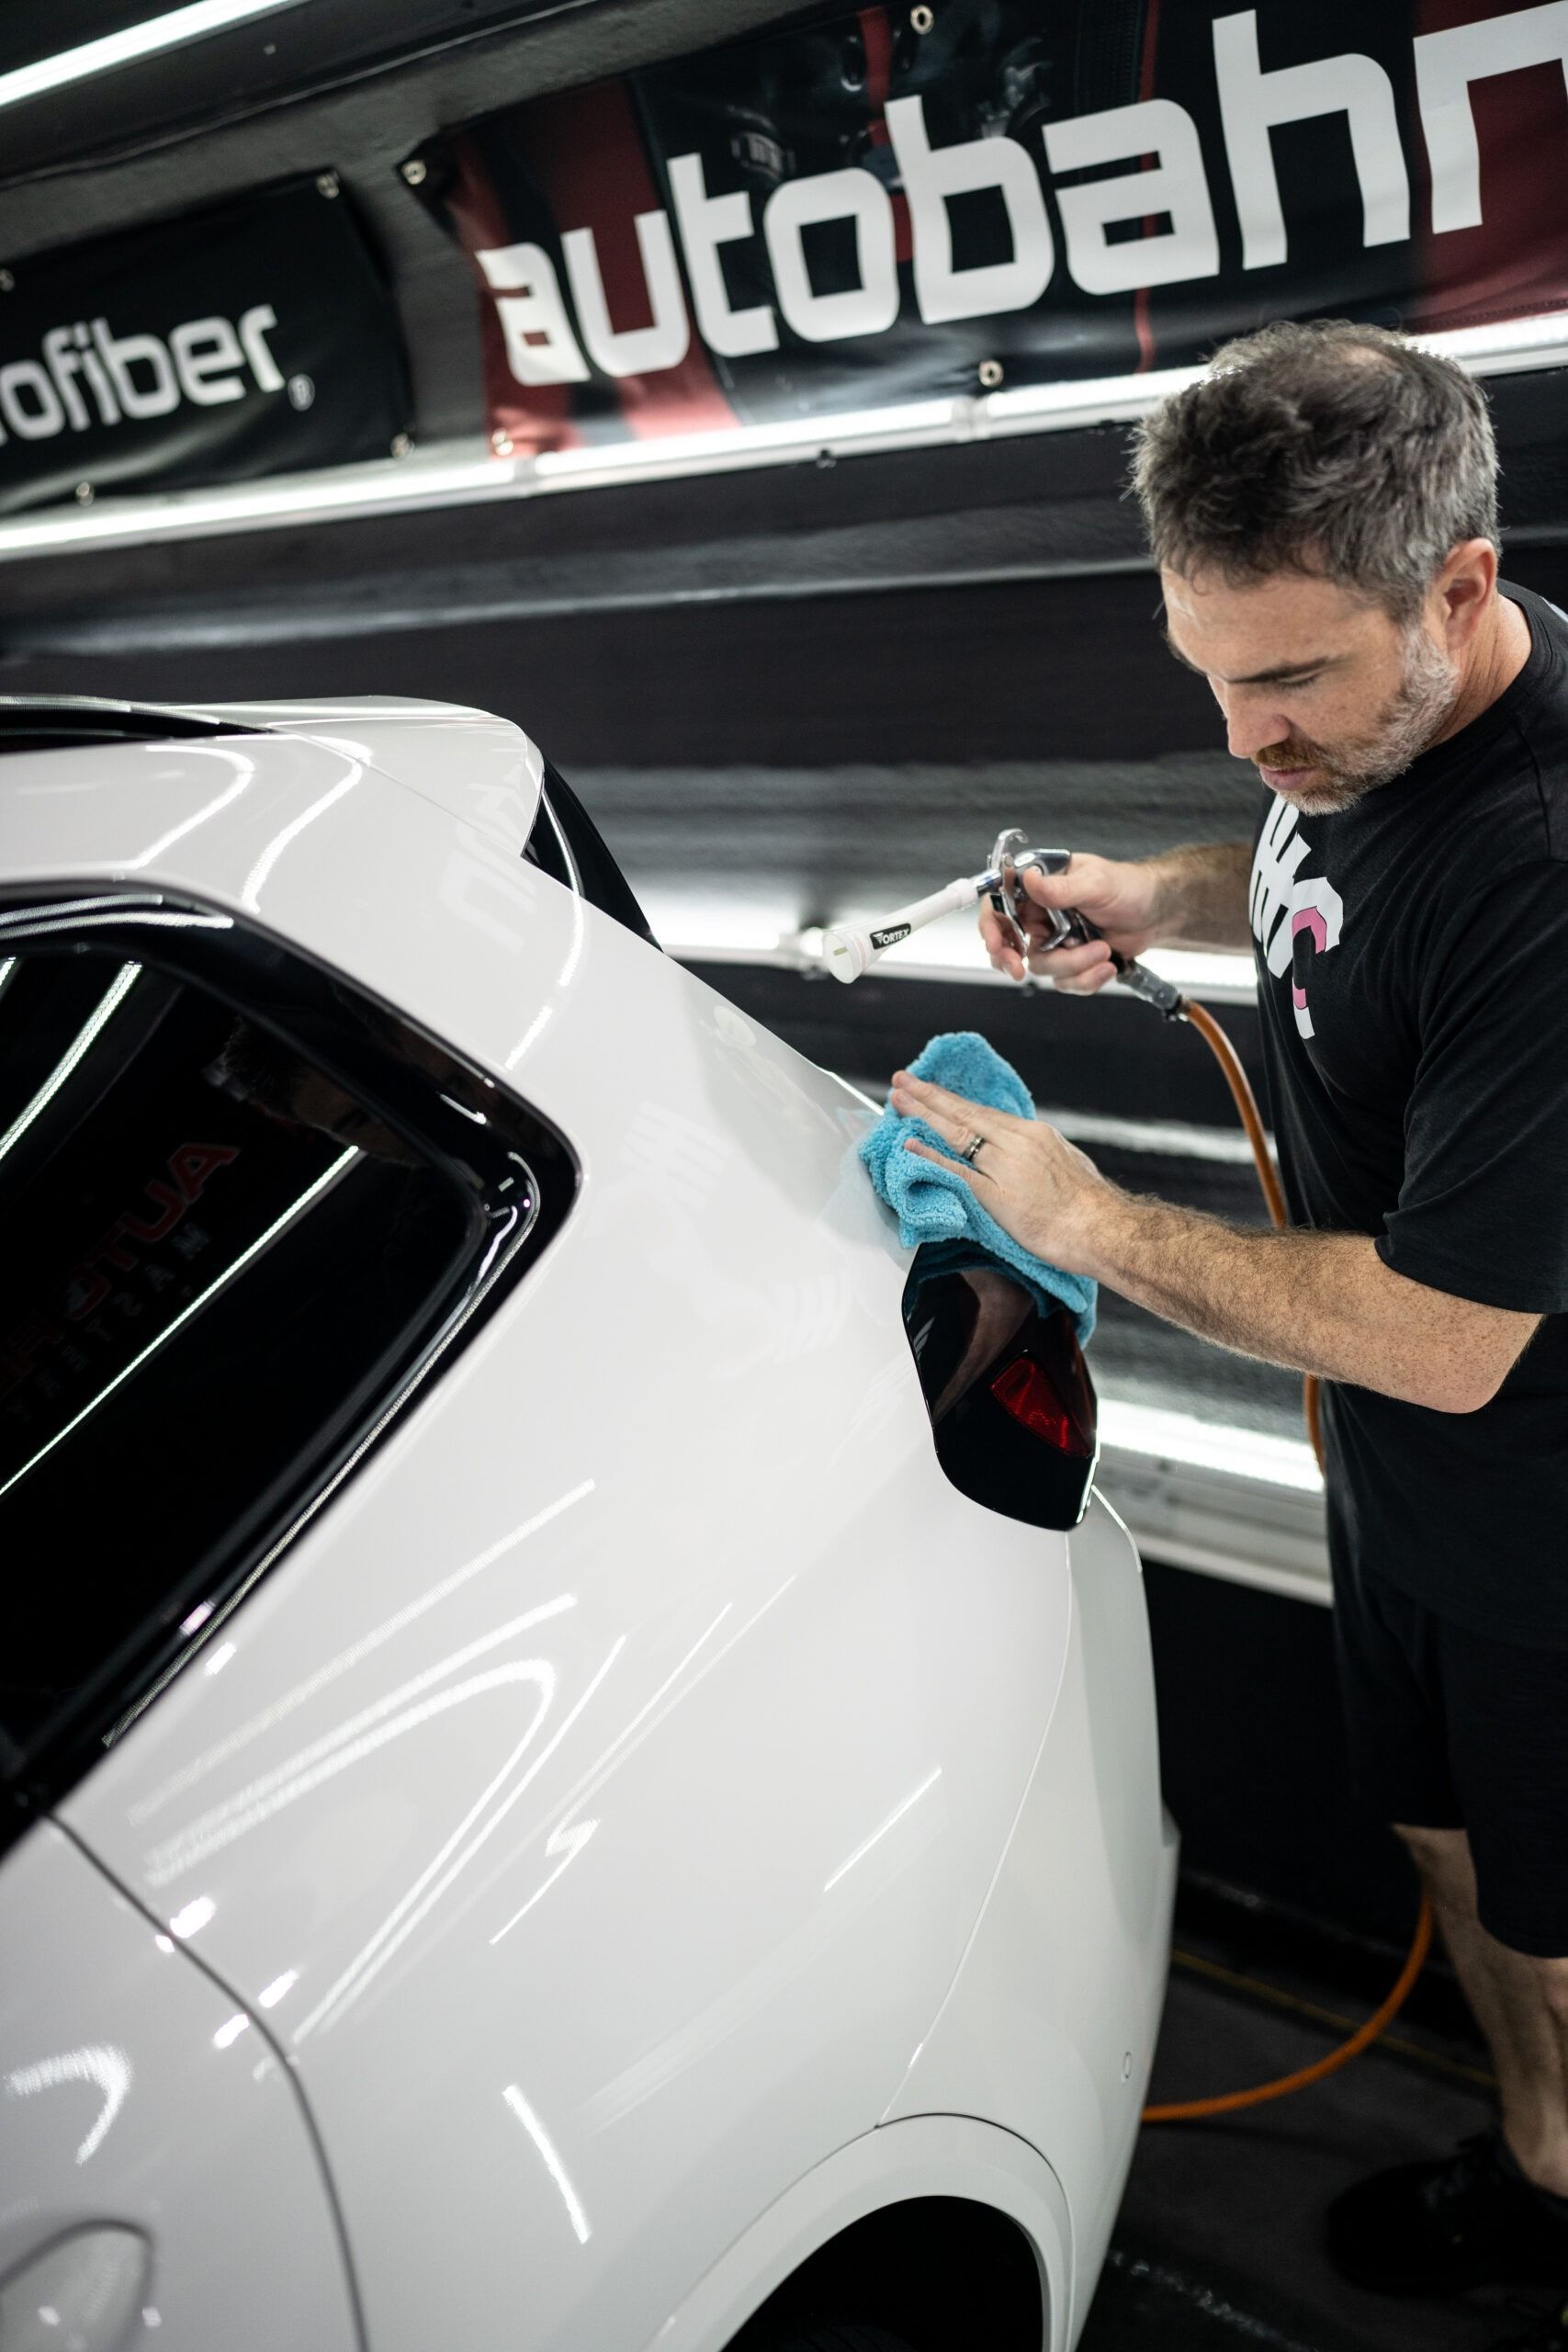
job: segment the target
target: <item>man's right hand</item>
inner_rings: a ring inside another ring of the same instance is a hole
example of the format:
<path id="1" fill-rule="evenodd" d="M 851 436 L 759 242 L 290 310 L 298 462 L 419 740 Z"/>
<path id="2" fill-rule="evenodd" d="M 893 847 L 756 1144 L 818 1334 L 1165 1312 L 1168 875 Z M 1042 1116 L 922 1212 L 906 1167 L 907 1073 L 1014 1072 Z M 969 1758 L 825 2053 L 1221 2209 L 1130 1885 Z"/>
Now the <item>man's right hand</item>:
<path id="1" fill-rule="evenodd" d="M 1029 869 L 1020 878 L 1026 899 L 1020 911 L 1029 943 L 1028 970 L 1051 977 L 1058 989 L 1090 996 L 1115 978 L 1111 950 L 1129 959 L 1138 956 L 1159 937 L 1156 874 L 1149 865 L 1075 854 L 1066 871 L 1052 876 Z M 1025 963 L 1010 927 L 987 900 L 981 903 L 979 931 L 992 966 L 1018 981 L 1024 978 Z M 1077 909 L 1105 935 L 1080 946 L 1043 947 L 1051 929 L 1043 911 L 1046 908 Z"/>

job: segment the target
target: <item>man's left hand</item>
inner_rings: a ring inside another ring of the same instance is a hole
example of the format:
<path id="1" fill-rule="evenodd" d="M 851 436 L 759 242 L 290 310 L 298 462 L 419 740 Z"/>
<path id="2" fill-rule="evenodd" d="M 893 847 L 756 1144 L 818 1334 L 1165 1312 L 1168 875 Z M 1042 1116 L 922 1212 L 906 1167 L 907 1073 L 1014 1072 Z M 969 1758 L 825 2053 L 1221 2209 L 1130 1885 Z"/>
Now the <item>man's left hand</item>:
<path id="1" fill-rule="evenodd" d="M 1097 1275 L 1092 1237 L 1097 1218 L 1119 1195 L 1086 1156 L 1047 1124 L 999 1112 L 898 1070 L 893 1075 L 891 1102 L 901 1116 L 919 1118 L 953 1148 L 951 1157 L 910 1136 L 903 1147 L 911 1153 L 957 1170 L 980 1203 L 1011 1238 L 1032 1254 L 1071 1273 Z M 955 1158 L 976 1134 L 984 1140 L 970 1162 Z"/>

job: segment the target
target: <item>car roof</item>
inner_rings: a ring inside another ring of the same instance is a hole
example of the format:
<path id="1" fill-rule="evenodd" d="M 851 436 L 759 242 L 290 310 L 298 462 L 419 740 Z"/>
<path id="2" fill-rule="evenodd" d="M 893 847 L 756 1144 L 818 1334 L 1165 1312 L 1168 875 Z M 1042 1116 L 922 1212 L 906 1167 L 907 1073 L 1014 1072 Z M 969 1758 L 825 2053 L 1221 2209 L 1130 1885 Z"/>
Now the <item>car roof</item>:
<path id="1" fill-rule="evenodd" d="M 163 704 L 80 695 L 0 696 L 0 790 L 5 786 L 10 757 L 38 754 L 50 760 L 110 747 L 188 742 L 237 735 L 289 738 L 357 759 L 382 776 L 434 802 L 463 823 L 516 854 L 532 831 L 542 784 L 544 760 L 530 738 L 513 721 L 470 707 L 411 697 L 374 696 L 225 704 Z"/>

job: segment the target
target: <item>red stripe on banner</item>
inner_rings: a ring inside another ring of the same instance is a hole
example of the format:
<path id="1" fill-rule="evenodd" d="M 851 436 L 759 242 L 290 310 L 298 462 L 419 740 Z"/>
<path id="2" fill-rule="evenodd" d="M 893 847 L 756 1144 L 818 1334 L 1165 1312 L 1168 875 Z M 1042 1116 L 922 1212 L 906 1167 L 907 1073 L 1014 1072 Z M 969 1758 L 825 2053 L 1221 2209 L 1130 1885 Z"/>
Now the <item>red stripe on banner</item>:
<path id="1" fill-rule="evenodd" d="M 651 323 L 651 311 L 635 227 L 635 215 L 660 209 L 628 92 L 620 82 L 608 82 L 539 101 L 528 109 L 527 150 L 559 233 L 584 227 L 592 232 L 612 326 L 622 333 Z M 678 365 L 652 376 L 615 379 L 625 424 L 636 437 L 730 428 L 739 419 L 719 387 L 694 322 L 687 354 Z"/>
<path id="2" fill-rule="evenodd" d="M 1433 233 L 1429 164 L 1414 96 L 1410 109 L 1416 301 L 1404 323 L 1425 333 L 1553 311 L 1568 305 L 1568 241 L 1562 227 L 1568 187 L 1568 94 L 1561 63 L 1555 62 L 1484 74 L 1467 86 L 1479 153 L 1482 221 L 1476 226 Z M 1518 13 L 1517 0 L 1416 0 L 1412 32 L 1428 34 Z"/>
<path id="3" fill-rule="evenodd" d="M 1160 0 L 1148 0 L 1144 29 L 1138 102 L 1145 103 L 1155 96 L 1155 89 Z M 1141 287 L 1134 295 L 1134 323 L 1139 354 L 1134 372 L 1145 372 L 1152 367 L 1156 352 L 1151 322 L 1149 288 Z M 1158 216 L 1147 216 L 1142 223 L 1144 236 L 1153 234 Z"/>
<path id="4" fill-rule="evenodd" d="M 870 143 L 882 148 L 890 143 L 885 111 L 892 85 L 893 40 L 889 11 L 884 6 L 863 8 L 857 12 L 865 60 Z M 907 200 L 901 191 L 892 194 L 896 237 L 896 258 L 900 264 L 911 261 L 913 253 L 912 228 Z"/>
<path id="5" fill-rule="evenodd" d="M 474 264 L 479 288 L 481 370 L 489 428 L 498 455 L 532 454 L 575 446 L 580 437 L 570 414 L 570 386 L 523 387 L 511 372 L 493 295 Z M 453 143 L 454 180 L 445 200 L 466 253 L 494 250 L 513 241 L 498 196 L 468 137 L 459 136 Z M 497 444 L 497 435 L 512 444 L 511 451 Z"/>

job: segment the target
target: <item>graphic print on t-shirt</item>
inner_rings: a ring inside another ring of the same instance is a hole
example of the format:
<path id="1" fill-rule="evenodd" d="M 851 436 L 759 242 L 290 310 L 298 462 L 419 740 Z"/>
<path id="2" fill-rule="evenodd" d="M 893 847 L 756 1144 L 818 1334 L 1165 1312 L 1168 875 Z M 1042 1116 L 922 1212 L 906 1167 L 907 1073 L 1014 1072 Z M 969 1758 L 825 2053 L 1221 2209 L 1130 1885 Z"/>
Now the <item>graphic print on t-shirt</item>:
<path id="1" fill-rule="evenodd" d="M 1280 797 L 1266 820 L 1254 855 L 1249 891 L 1249 921 L 1270 974 L 1280 978 L 1293 966 L 1292 998 L 1297 1029 L 1307 1039 L 1314 1034 L 1307 1000 L 1306 984 L 1312 958 L 1338 945 L 1343 930 L 1344 904 L 1339 893 L 1325 876 L 1303 876 L 1300 870 L 1312 854 L 1312 843 L 1297 830 L 1299 812 L 1294 805 Z"/>

